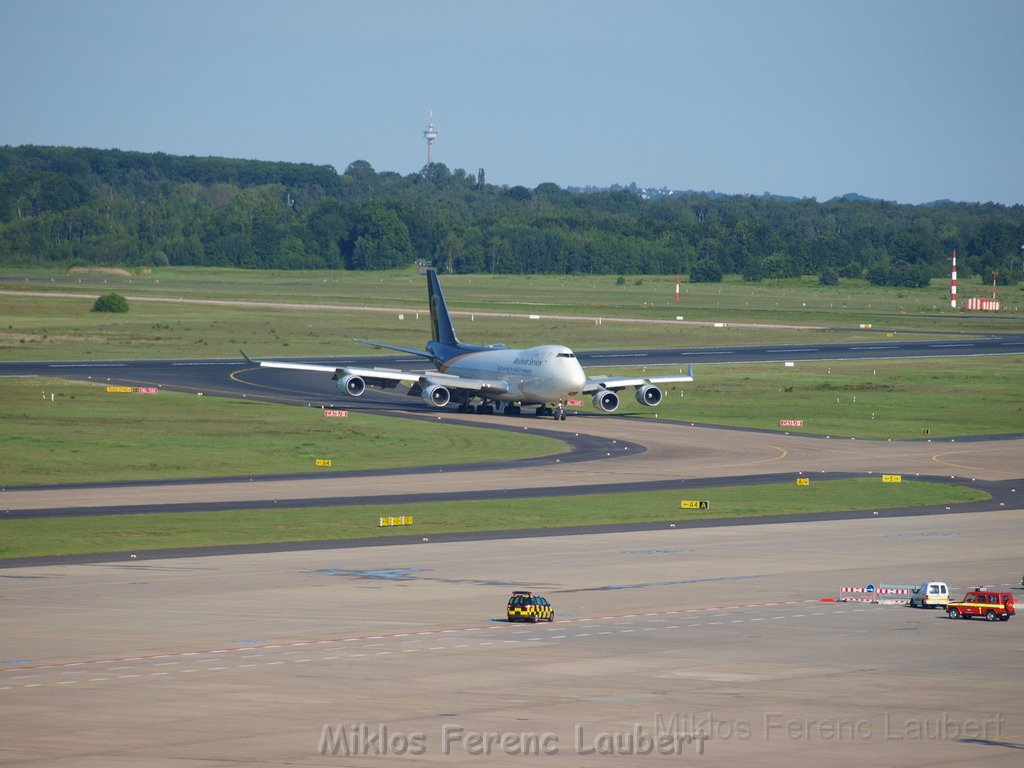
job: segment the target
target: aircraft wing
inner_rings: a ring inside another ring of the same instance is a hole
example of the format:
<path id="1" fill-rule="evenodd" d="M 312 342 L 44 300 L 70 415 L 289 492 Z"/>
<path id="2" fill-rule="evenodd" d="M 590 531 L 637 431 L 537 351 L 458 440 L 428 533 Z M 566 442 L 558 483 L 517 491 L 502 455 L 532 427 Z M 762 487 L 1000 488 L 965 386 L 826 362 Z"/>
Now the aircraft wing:
<path id="1" fill-rule="evenodd" d="M 356 368 L 347 366 L 311 364 L 283 361 L 253 359 L 242 350 L 242 354 L 248 363 L 261 367 L 322 372 L 334 374 L 333 379 L 339 379 L 346 375 L 352 375 L 367 379 L 394 382 L 391 386 L 403 381 L 416 381 L 425 371 L 403 371 L 398 369 L 376 368 Z"/>
<path id="2" fill-rule="evenodd" d="M 492 397 L 507 392 L 509 388 L 507 382 L 500 380 L 473 379 L 441 373 L 434 370 L 404 370 L 381 368 L 365 368 L 346 366 L 335 369 L 327 369 L 334 372 L 334 379 L 340 380 L 346 377 L 358 377 L 368 384 L 385 388 L 393 388 L 403 381 L 413 383 L 413 390 L 409 394 L 418 394 L 423 387 L 438 385 L 450 390 L 461 390 Z"/>
<path id="3" fill-rule="evenodd" d="M 363 368 L 347 366 L 335 366 L 299 363 L 269 360 L 257 360 L 246 357 L 249 362 L 260 367 L 323 372 L 333 374 L 333 379 L 338 380 L 345 376 L 353 376 L 361 378 L 370 383 L 380 386 L 393 387 L 402 382 L 416 382 L 430 372 L 424 371 L 405 371 L 397 369 L 379 368 Z"/>
<path id="4" fill-rule="evenodd" d="M 430 371 L 423 373 L 419 379 L 420 383 L 424 385 L 438 384 L 452 390 L 461 390 L 480 394 L 488 397 L 503 394 L 509 391 L 509 386 L 506 381 L 498 379 L 493 380 L 473 379 Z"/>
<path id="5" fill-rule="evenodd" d="M 333 366 L 269 360 L 258 360 L 251 358 L 243 352 L 247 361 L 260 367 L 314 371 L 331 373 L 334 380 L 359 379 L 369 385 L 389 389 L 395 388 L 399 383 L 408 382 L 414 386 L 410 394 L 419 395 L 422 388 L 439 384 L 449 390 L 461 390 L 489 397 L 502 394 L 509 390 L 509 384 L 503 380 L 472 379 L 443 373 L 433 370 L 403 370 L 388 368 L 368 368 L 349 366 Z M 355 394 L 355 390 L 349 389 L 349 394 Z"/>
<path id="6" fill-rule="evenodd" d="M 277 361 L 262 361 L 249 359 L 249 363 L 263 367 L 313 371 L 328 372 L 333 373 L 340 369 L 336 366 L 330 366 L 310 364 L 293 363 Z"/>
<path id="7" fill-rule="evenodd" d="M 657 385 L 662 384 L 693 382 L 693 369 L 690 365 L 686 375 L 629 377 L 594 377 L 588 379 L 582 390 L 583 393 L 595 393 L 602 390 L 614 391 L 629 387 L 639 387 L 649 384 Z"/>

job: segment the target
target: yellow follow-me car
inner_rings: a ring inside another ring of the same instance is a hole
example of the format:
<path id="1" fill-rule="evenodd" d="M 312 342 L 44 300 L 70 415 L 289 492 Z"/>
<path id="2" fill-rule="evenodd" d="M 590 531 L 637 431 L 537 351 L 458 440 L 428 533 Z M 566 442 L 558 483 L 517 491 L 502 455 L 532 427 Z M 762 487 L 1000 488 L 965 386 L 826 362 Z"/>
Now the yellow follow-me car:
<path id="1" fill-rule="evenodd" d="M 510 622 L 520 619 L 532 622 L 540 620 L 553 621 L 554 617 L 554 612 L 553 608 L 547 599 L 528 591 L 514 591 L 508 602 L 507 609 L 507 618 Z"/>

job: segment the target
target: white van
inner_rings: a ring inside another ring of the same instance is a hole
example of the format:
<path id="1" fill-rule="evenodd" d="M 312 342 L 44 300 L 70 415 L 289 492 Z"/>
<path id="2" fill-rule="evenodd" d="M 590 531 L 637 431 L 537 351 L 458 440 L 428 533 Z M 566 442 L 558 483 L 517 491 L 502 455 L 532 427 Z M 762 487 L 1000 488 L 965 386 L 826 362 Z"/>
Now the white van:
<path id="1" fill-rule="evenodd" d="M 940 606 L 945 607 L 949 602 L 949 592 L 947 584 L 943 582 L 929 581 L 915 588 L 910 599 L 910 607 L 931 607 Z"/>

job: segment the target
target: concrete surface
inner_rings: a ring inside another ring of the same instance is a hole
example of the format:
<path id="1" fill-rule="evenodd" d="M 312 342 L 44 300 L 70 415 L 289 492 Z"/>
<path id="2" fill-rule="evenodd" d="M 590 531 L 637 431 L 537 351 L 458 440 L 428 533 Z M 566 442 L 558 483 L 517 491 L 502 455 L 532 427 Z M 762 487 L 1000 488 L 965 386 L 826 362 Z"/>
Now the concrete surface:
<path id="1" fill-rule="evenodd" d="M 1020 584 L 1024 525 L 1021 509 L 959 515 L 860 520 L 383 547 L 10 569 L 0 573 L 0 764 L 14 766 L 485 765 L 512 760 L 514 751 L 539 751 L 530 764 L 571 765 L 842 766 L 1019 765 L 1024 744 L 1024 616 L 1003 622 L 950 621 L 940 612 L 891 606 L 821 603 L 847 585 L 947 580 L 957 592 L 983 584 Z M 508 594 L 521 587 L 548 595 L 558 613 L 553 624 L 508 624 L 501 619 Z M 631 738 L 645 755 L 627 754 Z"/>

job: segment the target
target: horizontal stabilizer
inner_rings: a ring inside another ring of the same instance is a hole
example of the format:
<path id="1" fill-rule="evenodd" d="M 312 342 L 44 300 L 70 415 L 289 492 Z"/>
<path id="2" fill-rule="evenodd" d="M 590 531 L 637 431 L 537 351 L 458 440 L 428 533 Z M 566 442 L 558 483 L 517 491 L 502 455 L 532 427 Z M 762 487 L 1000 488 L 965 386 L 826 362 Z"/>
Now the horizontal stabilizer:
<path id="1" fill-rule="evenodd" d="M 376 347 L 398 351 L 422 357 L 430 358 L 433 356 L 430 352 L 394 345 L 369 340 L 357 339 L 352 339 L 356 342 Z"/>

